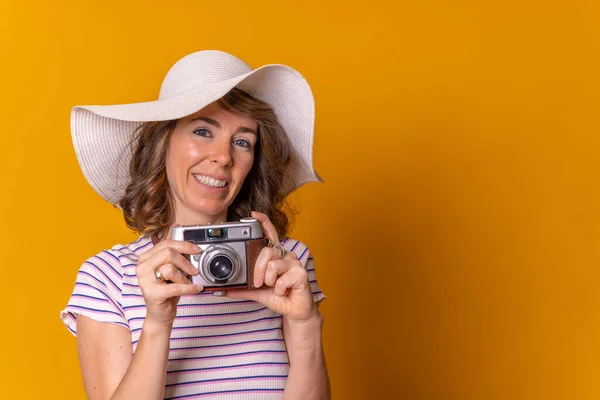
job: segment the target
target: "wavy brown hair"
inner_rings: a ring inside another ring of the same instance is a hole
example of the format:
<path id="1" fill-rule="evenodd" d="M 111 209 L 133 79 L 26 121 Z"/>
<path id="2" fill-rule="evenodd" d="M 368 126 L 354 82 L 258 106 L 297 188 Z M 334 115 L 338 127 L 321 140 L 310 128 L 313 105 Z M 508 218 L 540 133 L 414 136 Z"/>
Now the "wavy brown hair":
<path id="1" fill-rule="evenodd" d="M 282 185 L 284 174 L 290 162 L 292 151 L 291 145 L 286 134 L 269 105 L 239 89 L 235 88 L 217 102 L 225 110 L 255 119 L 258 124 L 258 141 L 255 147 L 254 162 L 238 194 L 228 209 L 227 216 L 228 221 L 235 221 L 250 215 L 251 211 L 257 211 L 265 214 L 270 218 L 280 237 L 286 236 L 290 225 L 293 211 L 284 201 L 279 189 Z M 129 182 L 123 196 L 117 203 L 123 211 L 125 220 L 128 227 L 146 236 L 156 236 L 162 239 L 174 221 L 173 197 L 167 179 L 165 161 L 171 135 L 175 128 L 177 120 L 144 123 L 138 128 L 131 143 L 132 155 L 129 170 Z"/>

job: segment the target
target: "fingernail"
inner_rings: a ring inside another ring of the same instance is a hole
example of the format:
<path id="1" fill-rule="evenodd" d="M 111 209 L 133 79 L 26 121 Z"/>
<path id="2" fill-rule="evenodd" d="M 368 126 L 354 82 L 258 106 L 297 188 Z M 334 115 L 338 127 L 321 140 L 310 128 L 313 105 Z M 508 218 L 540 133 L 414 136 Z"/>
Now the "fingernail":
<path id="1" fill-rule="evenodd" d="M 258 288 L 259 286 L 260 288 L 259 283 L 260 281 L 257 279 L 255 279 L 254 282 L 254 287 Z"/>
<path id="2" fill-rule="evenodd" d="M 195 285 L 196 288 L 199 292 L 203 290 L 203 286 L 201 285 Z"/>

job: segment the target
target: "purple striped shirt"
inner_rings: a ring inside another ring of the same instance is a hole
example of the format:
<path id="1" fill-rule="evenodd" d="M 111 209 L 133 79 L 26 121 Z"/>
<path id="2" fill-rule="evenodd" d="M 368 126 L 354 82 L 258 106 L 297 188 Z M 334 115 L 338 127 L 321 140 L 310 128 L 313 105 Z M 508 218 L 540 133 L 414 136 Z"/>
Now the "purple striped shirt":
<path id="1" fill-rule="evenodd" d="M 213 296 L 210 292 L 181 297 L 172 331 L 165 392 L 165 399 L 205 398 L 226 399 L 282 399 L 289 368 L 288 359 L 281 329 L 281 316 L 260 304 L 252 301 Z M 138 257 L 153 246 L 149 238 L 141 237 L 136 241 L 124 246 L 118 245 L 107 251 L 103 251 L 85 261 L 78 272 L 73 293 L 66 308 L 61 312 L 62 320 L 73 335 L 77 332 L 77 315 L 83 315 L 98 321 L 117 324 L 130 329 L 134 353 L 138 342 L 146 312 L 146 308 L 135 274 Z M 307 247 L 299 241 L 288 239 L 281 243 L 286 250 L 295 252 L 308 273 L 314 300 L 319 301 L 325 297 L 319 287 L 316 279 L 313 260 Z"/>

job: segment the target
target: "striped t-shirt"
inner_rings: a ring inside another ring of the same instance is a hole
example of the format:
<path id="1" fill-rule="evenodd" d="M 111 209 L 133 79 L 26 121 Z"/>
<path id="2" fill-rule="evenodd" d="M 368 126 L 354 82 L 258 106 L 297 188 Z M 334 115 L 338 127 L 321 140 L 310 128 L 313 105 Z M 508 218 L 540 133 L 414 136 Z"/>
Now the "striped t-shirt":
<path id="1" fill-rule="evenodd" d="M 254 301 L 215 296 L 210 293 L 181 296 L 171 335 L 165 394 L 165 399 L 194 398 L 239 399 L 281 399 L 289 370 L 289 364 L 281 328 L 282 322 L 281 315 Z M 116 245 L 110 250 L 103 251 L 84 262 L 77 275 L 75 287 L 67 306 L 61 313 L 61 318 L 71 332 L 76 335 L 76 316 L 80 314 L 98 321 L 121 325 L 130 330 L 134 353 L 138 342 L 146 312 L 145 304 L 135 273 L 138 257 L 153 246 L 149 238 L 142 237 L 127 245 Z M 296 253 L 301 263 L 308 270 L 314 301 L 320 301 L 325 297 L 319 288 L 316 280 L 313 260 L 307 247 L 299 241 L 287 238 L 281 242 L 285 249 Z"/>

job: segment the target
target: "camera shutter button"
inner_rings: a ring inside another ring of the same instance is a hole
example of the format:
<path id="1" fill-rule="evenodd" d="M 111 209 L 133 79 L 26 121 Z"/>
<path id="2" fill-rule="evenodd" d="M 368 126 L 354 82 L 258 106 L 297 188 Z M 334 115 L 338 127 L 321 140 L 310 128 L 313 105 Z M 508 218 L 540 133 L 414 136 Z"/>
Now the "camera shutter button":
<path id="1" fill-rule="evenodd" d="M 242 218 L 240 221 L 240 222 L 247 223 L 257 222 L 257 219 L 250 217 L 246 218 Z"/>

